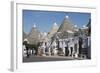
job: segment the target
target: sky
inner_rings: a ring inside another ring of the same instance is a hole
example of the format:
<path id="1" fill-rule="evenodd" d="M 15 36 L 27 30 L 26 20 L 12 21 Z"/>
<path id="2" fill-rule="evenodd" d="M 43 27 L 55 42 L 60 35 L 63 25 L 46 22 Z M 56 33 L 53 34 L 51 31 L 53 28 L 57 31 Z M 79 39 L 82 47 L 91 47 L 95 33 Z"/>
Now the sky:
<path id="1" fill-rule="evenodd" d="M 35 24 L 37 29 L 39 30 L 37 31 L 44 32 L 49 32 L 54 23 L 56 22 L 58 25 L 59 27 L 61 25 L 65 17 L 65 16 L 69 16 L 68 17 L 72 24 L 77 25 L 79 27 L 83 27 L 81 26 L 87 25 L 87 24 L 89 20 L 90 17 L 91 19 L 91 14 L 89 13 L 84 13 L 80 12 L 82 13 L 76 12 L 61 12 L 47 11 L 43 11 L 29 10 L 23 10 L 23 28 L 24 32 L 29 33 L 31 30 L 34 24 Z"/>

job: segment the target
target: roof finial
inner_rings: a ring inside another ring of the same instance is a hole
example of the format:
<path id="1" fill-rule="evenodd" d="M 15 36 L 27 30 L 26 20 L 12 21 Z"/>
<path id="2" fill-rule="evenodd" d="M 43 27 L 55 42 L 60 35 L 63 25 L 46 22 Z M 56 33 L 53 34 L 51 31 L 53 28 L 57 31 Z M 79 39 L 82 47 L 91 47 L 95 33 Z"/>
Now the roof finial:
<path id="1" fill-rule="evenodd" d="M 83 25 L 83 28 L 87 27 L 85 26 L 87 25 Z"/>
<path id="2" fill-rule="evenodd" d="M 67 15 L 64 17 L 69 18 L 69 16 Z"/>
<path id="3" fill-rule="evenodd" d="M 74 27 L 77 27 L 77 25 L 74 25 Z"/>
<path id="4" fill-rule="evenodd" d="M 36 25 L 34 23 L 33 27 L 36 28 Z"/>
<path id="5" fill-rule="evenodd" d="M 55 21 L 54 26 L 57 26 L 57 23 Z"/>

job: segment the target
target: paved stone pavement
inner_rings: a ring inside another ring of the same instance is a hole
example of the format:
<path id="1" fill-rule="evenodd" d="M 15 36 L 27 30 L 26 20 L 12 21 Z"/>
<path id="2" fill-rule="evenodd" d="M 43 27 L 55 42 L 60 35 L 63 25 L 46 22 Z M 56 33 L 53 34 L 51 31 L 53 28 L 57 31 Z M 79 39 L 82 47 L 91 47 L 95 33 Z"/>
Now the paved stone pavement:
<path id="1" fill-rule="evenodd" d="M 73 57 L 60 56 L 35 56 L 31 55 L 29 58 L 24 57 L 23 60 L 23 62 L 42 62 L 55 61 L 64 61 L 67 60 L 65 61 L 72 60 L 82 60 L 78 58 L 79 59 L 71 58 Z"/>

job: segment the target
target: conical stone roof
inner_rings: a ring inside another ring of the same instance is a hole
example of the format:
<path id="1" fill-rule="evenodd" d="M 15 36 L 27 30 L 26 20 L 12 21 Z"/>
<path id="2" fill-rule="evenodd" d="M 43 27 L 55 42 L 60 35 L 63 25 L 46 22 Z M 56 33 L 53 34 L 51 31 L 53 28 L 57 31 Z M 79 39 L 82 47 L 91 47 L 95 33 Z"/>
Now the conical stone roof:
<path id="1" fill-rule="evenodd" d="M 59 27 L 58 26 L 56 23 L 54 23 L 49 33 L 48 34 L 48 38 L 51 38 L 57 31 Z"/>
<path id="2" fill-rule="evenodd" d="M 74 26 L 69 19 L 69 17 L 67 15 L 64 19 L 57 32 L 58 32 L 58 37 L 61 38 L 67 38 L 73 36 L 73 34 L 75 31 L 75 27 Z"/>
<path id="3" fill-rule="evenodd" d="M 69 18 L 70 17 L 66 16 L 63 21 L 61 25 L 58 30 L 58 32 L 65 32 L 70 31 L 74 32 L 75 31 L 74 28 L 73 24 L 69 21 Z"/>
<path id="4" fill-rule="evenodd" d="M 27 37 L 28 40 L 30 44 L 37 44 L 39 42 L 40 36 L 40 32 L 37 30 L 36 25 L 34 25 L 31 30 Z"/>
<path id="5" fill-rule="evenodd" d="M 27 39 L 27 34 L 23 31 L 23 41 L 26 37 Z"/>

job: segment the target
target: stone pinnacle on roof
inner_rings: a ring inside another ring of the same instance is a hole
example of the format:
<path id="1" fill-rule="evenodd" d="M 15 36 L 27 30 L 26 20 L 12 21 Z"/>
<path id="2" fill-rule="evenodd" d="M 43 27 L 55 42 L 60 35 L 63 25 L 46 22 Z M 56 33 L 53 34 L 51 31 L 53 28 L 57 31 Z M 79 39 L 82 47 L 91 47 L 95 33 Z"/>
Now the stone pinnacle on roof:
<path id="1" fill-rule="evenodd" d="M 69 16 L 68 15 L 65 16 L 68 20 Z"/>
<path id="2" fill-rule="evenodd" d="M 57 26 L 57 23 L 55 21 L 54 26 Z"/>
<path id="3" fill-rule="evenodd" d="M 74 25 L 75 28 L 77 28 L 77 25 Z"/>
<path id="4" fill-rule="evenodd" d="M 53 30 L 57 30 L 58 28 L 58 26 L 56 22 L 55 22 L 52 27 L 51 29 Z"/>
<path id="5" fill-rule="evenodd" d="M 36 25 L 34 23 L 33 28 L 36 28 Z"/>
<path id="6" fill-rule="evenodd" d="M 86 28 L 86 25 L 83 25 L 83 28 Z"/>

